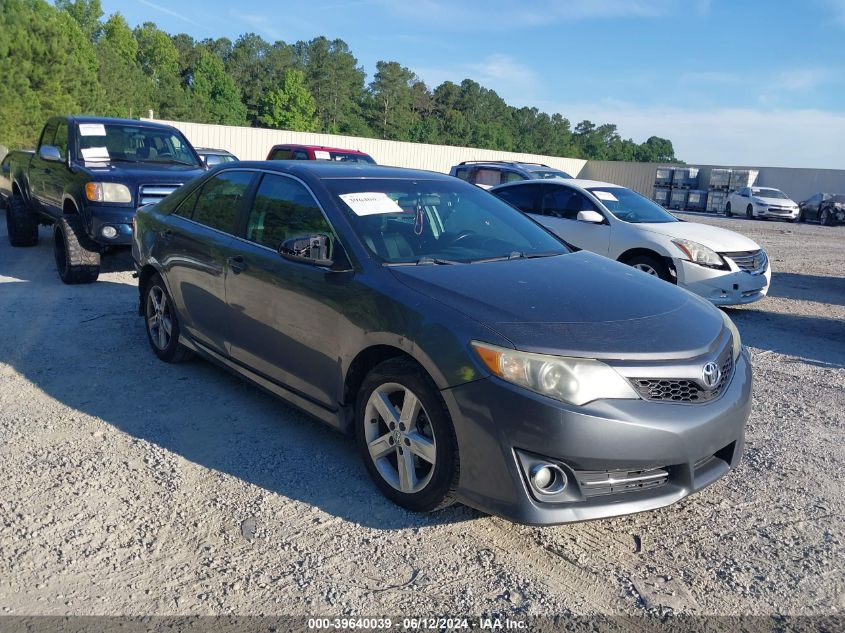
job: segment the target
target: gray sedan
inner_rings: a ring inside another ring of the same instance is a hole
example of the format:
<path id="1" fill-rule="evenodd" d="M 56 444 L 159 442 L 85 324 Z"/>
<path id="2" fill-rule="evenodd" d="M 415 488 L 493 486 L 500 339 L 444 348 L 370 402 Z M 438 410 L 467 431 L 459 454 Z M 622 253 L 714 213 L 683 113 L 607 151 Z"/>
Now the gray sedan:
<path id="1" fill-rule="evenodd" d="M 479 188 L 444 175 L 395 168 L 304 162 L 246 162 L 220 166 L 136 215 L 133 249 L 139 280 L 140 306 L 151 348 L 160 359 L 170 363 L 197 354 L 239 374 L 337 429 L 355 434 L 363 462 L 379 489 L 394 502 L 413 511 L 431 511 L 457 501 L 522 523 L 551 524 L 607 517 L 666 506 L 714 482 L 739 463 L 751 398 L 750 360 L 730 319 L 704 300 L 622 264 L 585 252 L 573 252 L 535 221 Z"/>

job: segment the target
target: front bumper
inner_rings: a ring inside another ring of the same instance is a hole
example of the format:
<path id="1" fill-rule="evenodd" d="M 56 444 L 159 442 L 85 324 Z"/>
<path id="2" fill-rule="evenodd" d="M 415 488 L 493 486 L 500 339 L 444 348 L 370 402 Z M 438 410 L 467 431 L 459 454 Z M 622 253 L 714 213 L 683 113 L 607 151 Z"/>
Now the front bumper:
<path id="1" fill-rule="evenodd" d="M 717 305 L 739 305 L 752 303 L 765 297 L 768 291 L 771 279 L 771 267 L 767 266 L 765 271 L 760 274 L 754 274 L 739 269 L 736 265 L 729 262 L 731 269 L 726 271 L 704 267 L 682 259 L 673 259 L 677 275 L 677 285 L 702 297 Z"/>
<path id="2" fill-rule="evenodd" d="M 111 206 L 98 206 L 92 205 L 87 208 L 88 223 L 87 228 L 89 237 L 99 244 L 106 246 L 108 245 L 125 246 L 130 245 L 132 241 L 132 220 L 135 214 L 135 207 Z M 105 226 L 113 226 L 118 234 L 113 238 L 107 238 L 101 233 Z"/>
<path id="3" fill-rule="evenodd" d="M 799 217 L 800 211 L 798 208 L 790 209 L 774 209 L 767 207 L 757 207 L 756 212 L 758 216 L 767 218 L 776 219 L 795 220 Z"/>
<path id="4" fill-rule="evenodd" d="M 600 400 L 581 407 L 568 406 L 492 377 L 468 383 L 442 392 L 455 423 L 461 469 L 457 494 L 460 501 L 485 512 L 526 524 L 556 524 L 596 519 L 645 511 L 669 505 L 713 482 L 737 465 L 743 452 L 745 424 L 751 409 L 751 369 L 747 352 L 743 351 L 729 384 L 718 398 L 705 404 L 675 404 L 638 400 Z M 528 484 L 517 453 L 539 455 L 561 467 L 568 474 L 587 471 L 648 470 L 659 466 L 670 474 L 662 486 L 589 497 L 583 494 L 576 476 L 568 483 L 571 501 L 561 503 L 541 501 Z"/>

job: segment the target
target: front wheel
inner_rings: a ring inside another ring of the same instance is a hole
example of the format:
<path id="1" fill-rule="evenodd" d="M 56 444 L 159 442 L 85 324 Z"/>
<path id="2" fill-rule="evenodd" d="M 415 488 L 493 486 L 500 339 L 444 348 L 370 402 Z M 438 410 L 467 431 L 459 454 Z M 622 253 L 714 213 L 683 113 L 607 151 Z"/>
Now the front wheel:
<path id="1" fill-rule="evenodd" d="M 76 215 L 60 216 L 56 222 L 54 233 L 54 255 L 58 273 L 63 282 L 67 284 L 83 284 L 92 283 L 97 280 L 100 270 L 100 254 L 99 247 L 86 236 L 80 216 Z"/>
<path id="2" fill-rule="evenodd" d="M 626 263 L 636 269 L 674 284 L 674 280 L 670 274 L 667 265 L 662 261 L 656 257 L 645 255 L 638 255 L 627 260 Z"/>
<path id="3" fill-rule="evenodd" d="M 805 220 L 805 213 L 803 208 L 799 208 L 799 214 L 796 220 L 796 222 L 804 222 Z"/>
<path id="4" fill-rule="evenodd" d="M 725 210 L 725 216 L 728 217 L 732 217 L 731 203 L 729 201 L 726 205 Z"/>
<path id="5" fill-rule="evenodd" d="M 180 328 L 174 305 L 160 276 L 156 274 L 151 277 L 146 286 L 144 293 L 144 314 L 148 339 L 153 351 L 161 360 L 171 363 L 181 362 L 191 357 L 191 352 L 179 342 Z"/>
<path id="6" fill-rule="evenodd" d="M 753 205 L 749 204 L 746 209 L 746 215 L 747 219 L 754 219 L 754 214 Z"/>
<path id="7" fill-rule="evenodd" d="M 421 367 L 409 359 L 391 359 L 376 366 L 366 377 L 358 393 L 355 423 L 356 440 L 363 460 L 372 479 L 383 494 L 398 505 L 414 512 L 432 511 L 451 505 L 459 473 L 457 442 L 449 413 L 433 381 Z"/>
<path id="8" fill-rule="evenodd" d="M 833 217 L 828 208 L 824 208 L 821 212 L 820 217 L 820 224 L 826 226 L 833 226 L 834 222 L 833 221 Z"/>

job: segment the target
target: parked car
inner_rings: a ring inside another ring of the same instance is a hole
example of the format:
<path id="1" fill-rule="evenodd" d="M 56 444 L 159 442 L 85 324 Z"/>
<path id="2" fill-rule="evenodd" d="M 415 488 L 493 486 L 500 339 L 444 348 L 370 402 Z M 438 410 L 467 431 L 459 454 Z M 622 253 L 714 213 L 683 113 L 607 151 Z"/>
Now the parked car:
<path id="1" fill-rule="evenodd" d="M 376 164 L 375 160 L 367 154 L 360 151 L 313 145 L 284 144 L 272 146 L 266 160 L 320 160 L 372 164 Z"/>
<path id="2" fill-rule="evenodd" d="M 207 166 L 212 167 L 222 163 L 233 162 L 240 160 L 233 154 L 225 150 L 209 148 L 204 148 L 200 147 L 195 149 L 200 157 Z"/>
<path id="3" fill-rule="evenodd" d="M 725 215 L 729 217 L 736 213 L 744 213 L 748 219 L 760 218 L 765 219 L 771 218 L 784 219 L 795 222 L 799 215 L 799 206 L 780 190 L 772 188 L 756 187 L 744 187 L 729 194 L 725 209 Z"/>
<path id="4" fill-rule="evenodd" d="M 525 215 L 475 186 L 434 172 L 309 161 L 226 164 L 136 216 L 133 251 L 139 278 L 140 308 L 152 350 L 162 361 L 175 362 L 194 352 L 250 380 L 332 426 L 354 434 L 366 468 L 379 489 L 395 503 L 414 511 L 434 510 L 454 500 L 523 523 L 548 524 L 614 516 L 668 505 L 717 480 L 740 461 L 751 392 L 750 360 L 730 319 L 703 299 L 595 254 L 570 251 L 559 239 Z"/>
<path id="5" fill-rule="evenodd" d="M 651 200 L 629 189 L 608 183 L 586 180 L 567 180 L 507 184 L 494 188 L 491 192 L 532 216 L 573 246 L 614 259 L 691 291 L 718 305 L 733 305 L 751 303 L 765 296 L 769 287 L 771 271 L 766 253 L 751 239 L 729 230 L 697 223 L 681 221 Z"/>
<path id="6" fill-rule="evenodd" d="M 798 221 L 806 221 L 811 220 L 818 221 L 821 225 L 831 226 L 845 223 L 845 194 L 839 194 L 821 193 L 813 196 L 799 204 L 799 212 Z"/>
<path id="7" fill-rule="evenodd" d="M 159 201 L 184 183 L 203 173 L 205 167 L 187 139 L 175 128 L 154 122 L 79 116 L 60 116 L 49 119 L 42 132 L 35 152 L 13 151 L 4 159 L 0 177 L 0 196 L 7 207 L 6 218 L 9 243 L 17 248 L 37 245 L 39 224 L 54 225 L 53 242 L 55 260 L 60 278 L 66 283 L 88 283 L 96 281 L 100 271 L 101 253 L 112 247 L 129 246 L 132 237 L 131 222 L 137 207 Z"/>
<path id="8" fill-rule="evenodd" d="M 572 179 L 571 175 L 561 170 L 537 163 L 498 161 L 464 161 L 451 168 L 450 175 L 460 178 L 486 189 L 504 183 L 533 179 Z"/>

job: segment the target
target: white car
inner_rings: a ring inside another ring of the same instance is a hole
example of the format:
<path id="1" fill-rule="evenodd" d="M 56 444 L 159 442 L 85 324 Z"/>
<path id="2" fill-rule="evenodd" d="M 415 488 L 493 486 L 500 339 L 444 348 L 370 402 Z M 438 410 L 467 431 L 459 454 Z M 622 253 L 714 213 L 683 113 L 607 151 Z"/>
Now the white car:
<path id="1" fill-rule="evenodd" d="M 769 288 L 771 271 L 766 253 L 751 239 L 732 231 L 703 224 L 680 220 L 649 199 L 629 189 L 604 182 L 575 179 L 554 181 L 526 181 L 501 185 L 489 191 L 533 217 L 572 246 L 609 257 L 678 285 L 703 297 L 718 305 L 734 305 L 751 303 L 765 297 Z"/>
<path id="2" fill-rule="evenodd" d="M 776 218 L 785 219 L 795 222 L 799 216 L 799 205 L 778 189 L 762 187 L 744 187 L 730 194 L 725 207 L 725 215 L 729 217 L 735 214 L 744 214 L 748 219 L 761 218 Z"/>

